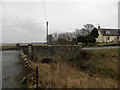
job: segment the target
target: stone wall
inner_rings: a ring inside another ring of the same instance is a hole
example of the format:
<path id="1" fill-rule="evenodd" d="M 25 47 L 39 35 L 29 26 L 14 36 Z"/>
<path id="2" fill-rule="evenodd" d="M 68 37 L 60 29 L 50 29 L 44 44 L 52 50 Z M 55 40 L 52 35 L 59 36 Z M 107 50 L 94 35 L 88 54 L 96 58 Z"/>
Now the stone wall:
<path id="1" fill-rule="evenodd" d="M 60 45 L 53 45 L 55 46 L 51 45 L 47 45 L 49 46 L 21 46 L 20 49 L 22 49 L 27 56 L 28 54 L 28 56 L 31 60 L 40 62 L 42 60 L 46 58 L 48 58 L 56 62 L 58 62 L 62 60 L 64 61 L 69 60 L 77 56 L 79 53 L 81 49 L 81 46 L 73 45 L 64 45 L 58 46 Z"/>

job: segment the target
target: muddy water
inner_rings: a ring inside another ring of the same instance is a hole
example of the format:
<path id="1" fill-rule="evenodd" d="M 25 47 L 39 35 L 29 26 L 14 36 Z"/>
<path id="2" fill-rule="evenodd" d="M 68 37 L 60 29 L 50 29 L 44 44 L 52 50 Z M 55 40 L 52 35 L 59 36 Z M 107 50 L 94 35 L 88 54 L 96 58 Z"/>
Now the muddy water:
<path id="1" fill-rule="evenodd" d="M 0 52 L 0 90 L 1 90 L 2 86 L 2 52 Z"/>
<path id="2" fill-rule="evenodd" d="M 20 65 L 20 61 L 18 57 L 18 51 L 3 51 L 2 54 L 2 88 L 20 88 L 21 87 L 21 83 L 18 79 L 17 81 L 18 76 L 20 76 L 20 72 L 21 73 L 23 69 L 21 63 Z"/>

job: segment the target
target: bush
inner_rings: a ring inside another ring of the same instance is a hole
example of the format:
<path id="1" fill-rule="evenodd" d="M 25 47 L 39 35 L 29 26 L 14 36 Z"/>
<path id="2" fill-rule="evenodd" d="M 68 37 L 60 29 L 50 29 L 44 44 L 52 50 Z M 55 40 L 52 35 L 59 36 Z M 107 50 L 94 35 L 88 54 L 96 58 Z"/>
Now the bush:
<path id="1" fill-rule="evenodd" d="M 107 78 L 111 78 L 116 79 L 119 77 L 117 76 L 118 72 L 117 70 L 118 70 L 117 62 L 118 58 L 118 53 L 117 49 L 112 49 L 108 50 L 104 49 L 106 50 L 100 50 L 84 51 L 84 50 L 80 52 L 80 54 L 76 57 L 72 58 L 70 61 L 72 65 L 78 68 L 78 69 L 83 71 L 89 74 L 89 75 L 93 75 Z"/>
<path id="2" fill-rule="evenodd" d="M 97 28 L 93 28 L 93 29 L 90 34 L 92 36 L 95 38 L 98 38 L 99 34 L 98 33 L 98 29 Z"/>
<path id="3" fill-rule="evenodd" d="M 89 35 L 85 36 L 78 36 L 77 39 L 78 42 L 85 43 L 87 46 L 88 44 L 89 43 L 95 43 L 96 41 L 96 40 L 93 36 Z"/>

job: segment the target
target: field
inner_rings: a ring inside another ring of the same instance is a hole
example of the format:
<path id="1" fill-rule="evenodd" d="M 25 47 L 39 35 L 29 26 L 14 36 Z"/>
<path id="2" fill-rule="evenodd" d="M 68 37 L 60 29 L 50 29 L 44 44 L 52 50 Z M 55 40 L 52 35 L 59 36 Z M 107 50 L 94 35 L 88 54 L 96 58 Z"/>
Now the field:
<path id="1" fill-rule="evenodd" d="M 109 45 L 107 46 L 112 45 L 110 46 L 115 45 L 119 45 L 120 43 L 120 42 L 113 42 L 109 43 L 99 43 L 95 45 L 102 46 L 106 46 Z"/>
<path id="2" fill-rule="evenodd" d="M 24 78 L 27 78 L 30 74 L 34 72 L 35 74 L 35 67 L 38 67 L 39 69 L 39 87 L 52 88 L 117 88 L 118 86 L 118 57 L 118 49 L 105 49 L 101 50 L 97 50 L 81 51 L 80 54 L 76 59 L 64 62 L 64 61 L 59 62 L 61 63 L 53 64 L 44 64 L 33 62 L 32 63 L 34 69 L 30 70 L 31 71 L 27 70 L 26 69 L 27 73 Z M 32 82 L 27 82 L 25 86 L 30 88 L 34 88 L 36 87 L 35 84 L 31 83 Z"/>
<path id="3" fill-rule="evenodd" d="M 6 45 L 0 45 L 0 50 L 9 50 L 16 49 L 16 44 L 10 44 Z M 34 46 L 39 46 L 46 45 L 48 44 L 31 44 Z M 20 46 L 28 46 L 28 44 L 20 44 Z"/>
<path id="4" fill-rule="evenodd" d="M 10 45 L 0 45 L 0 50 L 5 50 L 12 49 L 16 48 L 16 45 L 14 44 Z"/>

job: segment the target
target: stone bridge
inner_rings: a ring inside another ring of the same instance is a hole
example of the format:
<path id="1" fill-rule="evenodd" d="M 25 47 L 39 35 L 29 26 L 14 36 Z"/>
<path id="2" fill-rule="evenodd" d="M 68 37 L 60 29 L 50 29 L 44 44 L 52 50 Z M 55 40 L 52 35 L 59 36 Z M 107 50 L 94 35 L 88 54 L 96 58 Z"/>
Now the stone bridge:
<path id="1" fill-rule="evenodd" d="M 81 46 L 77 45 L 47 45 L 41 46 L 43 45 L 39 46 L 35 46 L 30 44 L 31 45 L 25 46 L 21 46 L 17 47 L 21 50 L 23 50 L 23 51 L 31 60 L 35 61 L 40 62 L 44 59 L 49 58 L 49 59 L 55 61 L 53 62 L 58 62 L 64 60 L 62 61 L 71 60 L 76 57 L 77 57 L 77 56 L 80 52 L 81 48 L 82 50 Z"/>

